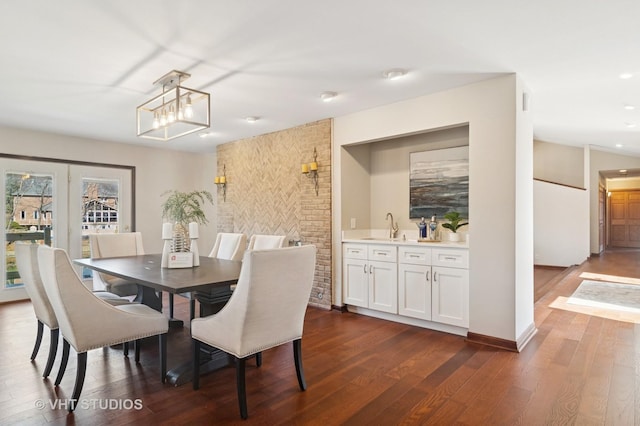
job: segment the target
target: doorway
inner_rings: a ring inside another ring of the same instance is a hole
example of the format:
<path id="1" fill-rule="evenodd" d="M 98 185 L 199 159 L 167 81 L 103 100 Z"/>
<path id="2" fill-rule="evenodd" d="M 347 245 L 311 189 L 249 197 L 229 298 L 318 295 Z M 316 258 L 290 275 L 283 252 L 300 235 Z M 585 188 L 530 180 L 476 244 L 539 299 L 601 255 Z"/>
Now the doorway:
<path id="1" fill-rule="evenodd" d="M 28 298 L 15 264 L 15 244 L 19 241 L 30 241 L 65 249 L 72 259 L 89 256 L 88 243 L 88 234 L 92 232 L 125 232 L 133 230 L 133 184 L 135 168 L 127 167 L 57 161 L 49 161 L 34 159 L 0 158 L 0 195 L 4 213 L 4 232 L 0 233 L 2 248 L 0 255 L 4 260 L 0 265 L 0 303 Z M 83 276 L 89 275 L 82 271 Z"/>

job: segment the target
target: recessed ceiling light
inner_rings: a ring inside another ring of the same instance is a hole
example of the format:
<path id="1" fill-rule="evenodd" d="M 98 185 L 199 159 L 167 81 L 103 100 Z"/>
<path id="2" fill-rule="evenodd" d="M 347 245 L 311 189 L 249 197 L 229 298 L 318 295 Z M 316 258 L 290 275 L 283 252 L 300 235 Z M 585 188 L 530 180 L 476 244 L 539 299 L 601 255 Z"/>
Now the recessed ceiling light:
<path id="1" fill-rule="evenodd" d="M 628 173 L 627 172 L 627 170 L 625 169 L 621 169 L 620 168 L 619 173 L 624 174 Z"/>
<path id="2" fill-rule="evenodd" d="M 618 143 L 614 146 L 617 148 L 621 148 L 625 145 Z"/>
<path id="3" fill-rule="evenodd" d="M 637 125 L 634 123 L 625 123 L 626 127 L 629 128 L 635 128 Z"/>
<path id="4" fill-rule="evenodd" d="M 210 132 L 202 132 L 204 133 L 200 133 L 199 136 L 201 138 L 206 138 L 214 136 L 214 134 Z"/>
<path id="5" fill-rule="evenodd" d="M 246 121 L 250 123 L 254 123 L 259 120 L 259 117 L 255 116 L 247 116 L 245 119 Z"/>
<path id="6" fill-rule="evenodd" d="M 629 110 L 634 110 L 635 108 L 635 106 L 633 105 L 625 104 L 624 107 L 624 109 Z"/>
<path id="7" fill-rule="evenodd" d="M 403 69 L 399 68 L 394 68 L 383 72 L 383 77 L 390 80 L 396 80 L 406 75 L 407 71 Z"/>
<path id="8" fill-rule="evenodd" d="M 629 79 L 633 77 L 633 74 L 631 73 L 621 73 L 619 76 L 620 79 Z"/>
<path id="9" fill-rule="evenodd" d="M 325 91 L 320 94 L 320 98 L 325 102 L 329 102 L 333 100 L 337 95 L 337 93 L 335 92 L 329 91 Z"/>

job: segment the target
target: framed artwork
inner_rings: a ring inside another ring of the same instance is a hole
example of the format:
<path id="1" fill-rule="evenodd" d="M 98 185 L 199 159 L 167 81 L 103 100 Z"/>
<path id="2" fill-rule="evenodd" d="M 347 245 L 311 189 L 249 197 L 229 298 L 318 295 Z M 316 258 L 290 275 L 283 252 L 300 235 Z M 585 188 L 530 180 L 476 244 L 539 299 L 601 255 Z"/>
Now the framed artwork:
<path id="1" fill-rule="evenodd" d="M 458 211 L 462 217 L 468 219 L 469 179 L 469 151 L 468 146 L 410 153 L 410 219 L 430 218 L 435 213 L 440 220 L 448 211 Z"/>

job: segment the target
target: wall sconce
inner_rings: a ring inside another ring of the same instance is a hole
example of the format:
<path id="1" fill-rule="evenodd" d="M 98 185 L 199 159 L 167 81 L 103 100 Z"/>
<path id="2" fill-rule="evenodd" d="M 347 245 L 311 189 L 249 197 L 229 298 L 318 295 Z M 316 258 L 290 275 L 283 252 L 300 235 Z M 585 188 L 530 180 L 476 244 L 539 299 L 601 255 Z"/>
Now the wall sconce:
<path id="1" fill-rule="evenodd" d="M 302 173 L 306 175 L 311 178 L 314 184 L 316 195 L 320 194 L 319 193 L 318 174 L 318 170 L 317 153 L 316 149 L 314 146 L 313 157 L 313 162 L 309 163 L 302 163 L 301 168 Z"/>
<path id="2" fill-rule="evenodd" d="M 226 201 L 226 183 L 227 185 L 226 176 L 226 163 L 223 167 L 223 173 L 221 176 L 217 176 L 215 177 L 214 182 L 218 187 L 218 188 L 222 187 L 223 201 L 227 202 Z"/>

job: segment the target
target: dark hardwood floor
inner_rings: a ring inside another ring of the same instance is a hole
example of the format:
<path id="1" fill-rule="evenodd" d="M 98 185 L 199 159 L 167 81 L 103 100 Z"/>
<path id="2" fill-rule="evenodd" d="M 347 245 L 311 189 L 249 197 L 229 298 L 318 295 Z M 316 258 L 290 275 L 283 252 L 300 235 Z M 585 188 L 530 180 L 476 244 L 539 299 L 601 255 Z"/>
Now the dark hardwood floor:
<path id="1" fill-rule="evenodd" d="M 90 351 L 82 399 L 88 404 L 116 404 L 112 409 L 78 408 L 71 416 L 63 409 L 51 409 L 54 400 L 70 396 L 75 373 L 74 351 L 60 388 L 41 378 L 48 350 L 47 334 L 35 363 L 29 360 L 36 330 L 35 317 L 29 302 L 0 305 L 0 425 L 33 424 L 123 425 L 128 424 L 231 424 L 394 425 L 398 424 L 469 425 L 568 425 L 640 425 L 640 345 L 638 321 L 623 322 L 589 314 L 550 307 L 558 298 L 569 297 L 582 280 L 581 274 L 640 277 L 640 251 L 611 251 L 561 275 L 552 286 L 547 283 L 559 276 L 547 277 L 534 309 L 538 332 L 520 354 L 468 343 L 461 337 L 337 311 L 308 310 L 303 341 L 303 357 L 308 389 L 302 393 L 298 389 L 290 344 L 264 353 L 262 368 L 248 362 L 247 385 L 249 420 L 241 421 L 237 406 L 234 368 L 228 367 L 201 377 L 201 390 L 193 391 L 190 384 L 178 387 L 158 382 L 157 339 L 151 338 L 144 341 L 140 365 L 123 356 L 121 348 L 109 348 Z M 168 367 L 189 359 L 189 329 L 170 330 Z M 188 319 L 187 300 L 176 297 L 177 317 Z M 139 399 L 139 409 L 120 408 Z M 41 400 L 46 408 L 37 408 Z"/>

